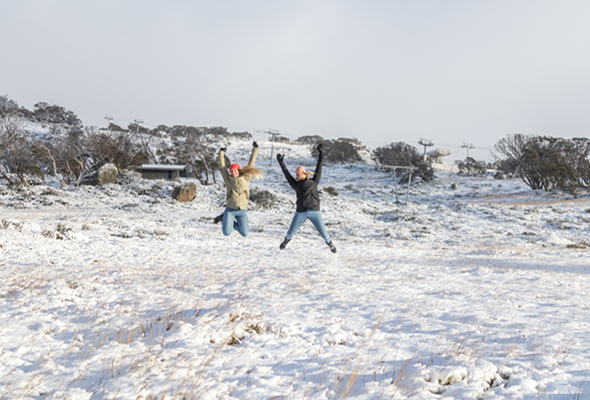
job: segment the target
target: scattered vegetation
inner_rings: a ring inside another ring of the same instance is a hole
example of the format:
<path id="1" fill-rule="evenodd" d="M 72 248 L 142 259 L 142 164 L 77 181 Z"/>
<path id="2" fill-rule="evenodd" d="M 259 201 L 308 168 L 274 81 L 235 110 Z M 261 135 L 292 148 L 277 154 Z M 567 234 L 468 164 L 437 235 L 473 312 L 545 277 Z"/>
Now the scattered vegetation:
<path id="1" fill-rule="evenodd" d="M 338 192 L 335 188 L 328 186 L 323 188 L 323 191 L 334 197 L 336 197 L 338 196 Z"/>
<path id="2" fill-rule="evenodd" d="M 276 195 L 270 191 L 261 189 L 255 187 L 250 189 L 250 195 L 249 199 L 256 204 L 258 208 L 267 209 L 276 208 L 278 199 Z"/>

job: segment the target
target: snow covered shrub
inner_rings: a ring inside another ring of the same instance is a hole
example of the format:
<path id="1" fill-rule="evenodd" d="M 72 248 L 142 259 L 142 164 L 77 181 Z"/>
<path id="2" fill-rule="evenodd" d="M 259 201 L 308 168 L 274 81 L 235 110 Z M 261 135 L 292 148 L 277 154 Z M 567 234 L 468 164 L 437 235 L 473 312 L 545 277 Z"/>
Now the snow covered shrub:
<path id="1" fill-rule="evenodd" d="M 297 138 L 298 142 L 304 145 L 311 145 L 313 146 L 319 143 L 324 141 L 324 138 L 318 135 L 308 135 Z"/>
<path id="2" fill-rule="evenodd" d="M 417 148 L 403 142 L 395 142 L 385 146 L 376 148 L 373 152 L 373 157 L 379 164 L 390 166 L 397 166 L 416 167 L 411 176 L 417 176 L 425 182 L 431 181 L 434 177 L 434 171 L 430 164 L 424 161 Z M 396 169 L 396 177 L 399 182 L 408 182 L 410 178 L 410 172 L 406 169 Z"/>
<path id="3" fill-rule="evenodd" d="M 361 192 L 359 188 L 355 185 L 351 184 L 349 184 L 344 187 L 344 188 L 353 192 L 354 193 L 359 193 Z"/>
<path id="4" fill-rule="evenodd" d="M 134 183 L 143 180 L 141 173 L 137 172 L 138 171 L 123 170 L 117 177 L 116 183 L 122 185 L 126 185 Z"/>
<path id="5" fill-rule="evenodd" d="M 44 183 L 45 177 L 43 173 L 40 168 L 36 165 L 29 165 L 24 167 L 24 171 L 30 178 L 33 183 L 37 185 L 42 184 Z"/>
<path id="6" fill-rule="evenodd" d="M 60 223 L 58 223 L 56 228 L 56 232 L 60 233 L 60 234 L 64 235 L 68 232 L 73 230 L 64 224 Z"/>
<path id="7" fill-rule="evenodd" d="M 332 163 L 353 163 L 362 161 L 362 157 L 360 155 L 360 150 L 366 150 L 365 148 L 359 140 L 355 138 L 340 138 L 336 140 L 328 140 L 323 142 L 324 146 L 324 151 L 325 161 Z M 312 156 L 317 157 L 318 153 L 317 148 L 312 149 Z"/>
<path id="8" fill-rule="evenodd" d="M 277 195 L 269 191 L 257 188 L 252 188 L 250 191 L 250 195 L 249 199 L 256 204 L 256 208 L 265 209 L 276 208 L 277 204 Z"/>
<path id="9" fill-rule="evenodd" d="M 420 156 L 416 147 L 402 142 L 395 142 L 381 147 L 377 147 L 373 152 L 373 156 L 380 164 L 387 165 L 400 165 L 407 166 L 412 165 L 412 160 Z"/>
<path id="10" fill-rule="evenodd" d="M 577 243 L 571 244 L 567 244 L 566 248 L 577 249 L 588 249 L 590 246 L 590 244 L 587 242 L 582 240 Z"/>
<path id="11" fill-rule="evenodd" d="M 323 191 L 334 197 L 336 197 L 338 196 L 338 192 L 335 188 L 331 187 L 325 187 L 324 186 Z"/>
<path id="12" fill-rule="evenodd" d="M 131 192 L 140 195 L 153 197 L 151 196 L 164 196 L 162 190 L 167 186 L 166 182 L 160 180 L 156 181 L 148 181 L 143 179 L 133 183 L 131 188 Z"/>
<path id="13" fill-rule="evenodd" d="M 465 174 L 469 176 L 476 176 L 485 175 L 487 172 L 486 164 L 485 161 L 477 161 L 471 157 L 467 157 L 464 161 L 458 160 L 457 159 L 456 163 L 459 169 L 459 173 Z"/>

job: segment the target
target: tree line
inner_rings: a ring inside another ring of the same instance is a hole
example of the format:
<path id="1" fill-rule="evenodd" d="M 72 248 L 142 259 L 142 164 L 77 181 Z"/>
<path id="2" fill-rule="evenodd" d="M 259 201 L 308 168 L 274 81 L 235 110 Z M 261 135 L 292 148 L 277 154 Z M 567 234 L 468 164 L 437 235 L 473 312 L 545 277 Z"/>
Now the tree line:
<path id="1" fill-rule="evenodd" d="M 84 126 L 75 113 L 60 106 L 39 102 L 30 111 L 4 96 L 0 96 L 0 175 L 11 185 L 18 183 L 29 185 L 35 177 L 43 177 L 44 172 L 55 176 L 63 186 L 80 184 L 107 162 L 113 163 L 118 170 L 133 169 L 147 163 L 186 165 L 190 173 L 203 184 L 216 183 L 216 171 L 220 168 L 216 156 L 220 139 L 252 139 L 249 132 L 229 132 L 225 127 L 198 127 L 178 125 L 171 126 L 159 125 L 151 129 L 136 123 L 124 127 L 111 123 L 106 128 Z M 582 186 L 587 187 L 590 182 L 590 140 L 586 138 L 567 139 L 532 135 L 512 134 L 498 141 L 494 148 L 494 162 L 488 163 L 468 158 L 456 162 L 460 172 L 470 175 L 486 174 L 489 169 L 497 170 L 496 177 L 519 177 L 532 189 L 548 190 Z M 324 143 L 325 162 L 334 164 L 362 162 L 364 154 L 382 166 L 401 167 L 395 171 L 401 179 L 409 179 L 408 170 L 412 169 L 412 176 L 427 182 L 434 178 L 434 170 L 430 162 L 424 159 L 416 147 L 403 142 L 395 142 L 378 147 L 371 152 L 356 138 L 325 139 L 317 134 L 298 137 L 295 142 L 310 146 L 311 155 L 317 157 L 316 146 L 319 142 Z M 27 120 L 48 126 L 49 134 L 42 137 L 34 137 L 23 126 Z M 288 138 L 277 136 L 276 142 L 291 142 Z"/>
<path id="2" fill-rule="evenodd" d="M 135 169 L 145 163 L 187 165 L 191 173 L 205 185 L 215 181 L 215 172 L 218 168 L 215 145 L 221 138 L 251 139 L 249 132 L 229 132 L 225 127 L 198 127 L 177 125 L 173 126 L 159 125 L 151 130 L 134 122 L 125 127 L 111 123 L 105 128 L 84 126 L 79 118 L 73 112 L 62 107 L 41 102 L 36 104 L 32 112 L 4 96 L 0 96 L 0 175 L 11 185 L 18 184 L 30 185 L 36 177 L 43 178 L 44 172 L 55 176 L 63 186 L 70 185 L 79 185 L 106 163 L 113 163 L 118 170 Z M 26 121 L 42 124 L 49 130 L 48 134 L 41 137 L 36 137 L 26 129 Z"/>

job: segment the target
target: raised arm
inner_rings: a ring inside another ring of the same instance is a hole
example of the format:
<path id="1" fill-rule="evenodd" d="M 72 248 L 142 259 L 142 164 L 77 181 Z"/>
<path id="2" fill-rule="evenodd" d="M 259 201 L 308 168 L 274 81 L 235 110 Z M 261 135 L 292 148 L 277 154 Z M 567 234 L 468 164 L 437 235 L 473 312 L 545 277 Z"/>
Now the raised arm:
<path id="1" fill-rule="evenodd" d="M 283 161 L 284 157 L 282 154 L 277 154 L 277 160 L 284 174 L 287 181 L 292 188 L 295 189 L 296 184 L 296 180 L 292 177 L 285 165 Z"/>
<path id="2" fill-rule="evenodd" d="M 258 154 L 258 147 L 259 147 L 256 141 L 253 142 L 253 147 L 251 155 L 249 161 L 247 165 L 249 167 L 253 167 L 255 166 L 255 162 Z"/>
<path id="3" fill-rule="evenodd" d="M 227 167 L 225 164 L 225 153 L 226 149 L 225 147 L 220 149 L 219 154 L 219 162 L 220 170 L 222 177 L 225 183 L 229 179 L 229 175 L 227 171 Z"/>
<path id="4" fill-rule="evenodd" d="M 312 179 L 318 184 L 319 184 L 321 178 L 323 162 L 323 143 L 320 143 L 317 147 L 319 154 L 318 158 L 318 162 Z"/>

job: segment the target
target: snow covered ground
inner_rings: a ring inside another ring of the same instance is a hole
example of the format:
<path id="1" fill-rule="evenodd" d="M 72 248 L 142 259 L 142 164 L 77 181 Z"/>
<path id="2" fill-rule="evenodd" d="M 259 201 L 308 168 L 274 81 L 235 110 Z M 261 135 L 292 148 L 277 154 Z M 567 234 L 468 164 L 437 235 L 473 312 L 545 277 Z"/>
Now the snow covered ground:
<path id="1" fill-rule="evenodd" d="M 590 398 L 590 257 L 590 197 L 578 194 L 532 192 L 519 181 L 461 177 L 442 170 L 433 183 L 412 186 L 405 205 L 405 186 L 400 186 L 400 203 L 396 204 L 391 174 L 360 166 L 325 166 L 321 187 L 335 187 L 339 196 L 322 193 L 322 214 L 339 253 L 333 255 L 308 222 L 283 252 L 278 249 L 292 218 L 295 196 L 275 162 L 269 167 L 270 144 L 263 144 L 257 165 L 266 171 L 264 180 L 253 180 L 251 186 L 276 194 L 275 208 L 265 209 L 252 202 L 248 213 L 252 232 L 244 239 L 236 232 L 226 238 L 212 221 L 225 204 L 222 185 L 199 186 L 195 201 L 181 204 L 169 198 L 175 182 L 140 180 L 122 185 L 62 189 L 54 184 L 12 190 L 0 180 L 0 399 L 335 399 L 339 398 L 576 399 Z M 312 170 L 315 163 L 305 146 L 275 144 L 274 153 L 283 152 L 292 171 L 300 163 Z M 240 142 L 229 145 L 228 155 L 240 164 L 246 163 L 251 143 Z"/>

